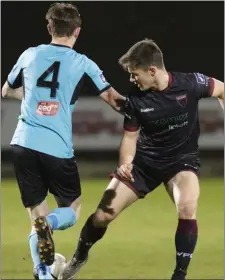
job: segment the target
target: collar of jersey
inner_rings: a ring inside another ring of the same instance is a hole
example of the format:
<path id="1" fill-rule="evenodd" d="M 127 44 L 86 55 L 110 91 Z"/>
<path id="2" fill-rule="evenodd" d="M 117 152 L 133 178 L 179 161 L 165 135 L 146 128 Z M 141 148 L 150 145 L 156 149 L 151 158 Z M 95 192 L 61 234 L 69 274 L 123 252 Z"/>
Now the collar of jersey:
<path id="1" fill-rule="evenodd" d="M 65 45 L 59 44 L 51 43 L 49 44 L 55 46 L 60 47 L 64 47 L 72 49 L 71 48 L 71 47 Z"/>

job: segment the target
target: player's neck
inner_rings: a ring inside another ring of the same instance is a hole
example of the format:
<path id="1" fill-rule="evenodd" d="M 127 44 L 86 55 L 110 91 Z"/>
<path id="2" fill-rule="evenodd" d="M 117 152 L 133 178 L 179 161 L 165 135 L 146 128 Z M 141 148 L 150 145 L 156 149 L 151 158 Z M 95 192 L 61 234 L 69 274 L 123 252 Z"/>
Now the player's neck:
<path id="1" fill-rule="evenodd" d="M 54 44 L 67 46 L 71 48 L 73 48 L 74 45 L 76 40 L 74 37 L 53 37 L 51 43 Z"/>
<path id="2" fill-rule="evenodd" d="M 156 78 L 154 86 L 155 90 L 160 91 L 162 91 L 166 89 L 167 87 L 168 89 L 170 77 L 168 72 L 164 69 L 164 70 L 159 71 Z"/>

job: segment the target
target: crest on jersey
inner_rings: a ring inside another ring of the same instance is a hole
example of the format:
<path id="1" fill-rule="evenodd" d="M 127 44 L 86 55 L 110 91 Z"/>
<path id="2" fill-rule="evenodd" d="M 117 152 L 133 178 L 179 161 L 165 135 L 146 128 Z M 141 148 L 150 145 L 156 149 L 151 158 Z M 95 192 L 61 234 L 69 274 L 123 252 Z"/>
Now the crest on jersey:
<path id="1" fill-rule="evenodd" d="M 186 94 L 176 97 L 176 99 L 178 103 L 181 107 L 186 107 L 187 103 L 187 95 Z"/>
<path id="2" fill-rule="evenodd" d="M 202 75 L 204 74 L 198 73 L 194 73 L 195 77 L 196 77 L 197 83 L 202 84 L 206 84 L 207 82 L 206 76 Z"/>

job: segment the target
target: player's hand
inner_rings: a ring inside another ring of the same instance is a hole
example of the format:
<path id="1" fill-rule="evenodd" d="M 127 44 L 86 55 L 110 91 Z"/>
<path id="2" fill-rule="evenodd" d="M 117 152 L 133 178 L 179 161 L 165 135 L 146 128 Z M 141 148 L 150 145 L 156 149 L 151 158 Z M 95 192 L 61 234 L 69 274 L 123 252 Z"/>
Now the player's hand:
<path id="1" fill-rule="evenodd" d="M 119 178 L 123 180 L 130 181 L 134 182 L 134 179 L 132 173 L 133 165 L 131 164 L 125 164 L 121 165 L 118 169 L 117 167 L 117 174 Z"/>

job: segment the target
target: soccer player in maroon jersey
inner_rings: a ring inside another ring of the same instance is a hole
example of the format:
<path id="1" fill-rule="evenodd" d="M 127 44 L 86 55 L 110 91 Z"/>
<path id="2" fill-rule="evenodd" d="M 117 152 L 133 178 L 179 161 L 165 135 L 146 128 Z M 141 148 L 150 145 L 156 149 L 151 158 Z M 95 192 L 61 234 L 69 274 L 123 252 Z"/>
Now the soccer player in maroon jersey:
<path id="1" fill-rule="evenodd" d="M 103 237 L 110 222 L 117 217 L 119 213 L 139 199 L 151 192 L 162 183 L 177 208 L 178 223 L 175 235 L 176 259 L 176 265 L 171 280 L 184 280 L 186 276 L 188 267 L 196 246 L 198 235 L 198 228 L 196 216 L 199 194 L 199 180 L 200 162 L 198 140 L 200 133 L 198 113 L 198 103 L 201 98 L 217 97 L 223 108 L 224 90 L 224 83 L 200 73 L 167 72 L 164 65 L 162 52 L 153 40 L 145 39 L 132 46 L 125 55 L 120 58 L 119 62 L 130 75 L 130 81 L 136 85 L 137 89 L 130 93 L 126 101 L 124 124 L 124 132 L 120 148 L 120 165 L 115 172 L 95 213 L 90 216 L 83 227 L 76 252 L 64 271 L 62 278 L 67 279 L 76 274 L 87 261 L 89 249 L 99 240 Z"/>

